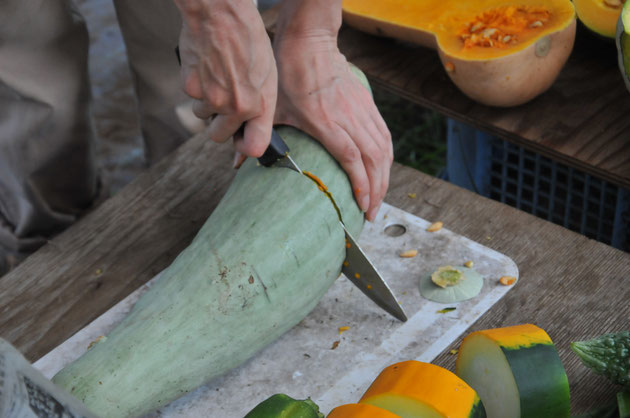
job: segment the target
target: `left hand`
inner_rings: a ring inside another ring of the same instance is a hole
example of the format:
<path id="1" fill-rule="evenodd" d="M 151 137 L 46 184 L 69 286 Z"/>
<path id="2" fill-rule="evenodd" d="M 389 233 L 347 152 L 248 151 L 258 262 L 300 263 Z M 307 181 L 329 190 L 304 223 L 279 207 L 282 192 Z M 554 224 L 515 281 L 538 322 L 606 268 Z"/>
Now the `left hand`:
<path id="1" fill-rule="evenodd" d="M 373 221 L 388 188 L 390 170 L 393 159 L 391 135 L 369 92 L 352 73 L 346 59 L 338 50 L 336 37 L 326 33 L 312 32 L 303 36 L 277 37 L 274 43 L 279 83 L 277 104 L 274 123 L 291 125 L 304 131 L 317 138 L 341 165 L 349 176 L 357 202 L 369 221 Z"/>

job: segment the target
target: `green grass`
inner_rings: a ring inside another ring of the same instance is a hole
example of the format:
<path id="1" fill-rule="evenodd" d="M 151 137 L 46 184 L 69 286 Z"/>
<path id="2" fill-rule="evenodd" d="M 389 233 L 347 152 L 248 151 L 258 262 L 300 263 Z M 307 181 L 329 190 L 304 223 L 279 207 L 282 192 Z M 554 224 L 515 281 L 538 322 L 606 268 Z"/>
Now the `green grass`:
<path id="1" fill-rule="evenodd" d="M 374 92 L 375 102 L 392 134 L 395 161 L 404 165 L 410 166 L 430 175 L 438 175 L 446 166 L 446 118 L 437 112 L 424 108 L 380 89 L 376 88 Z"/>

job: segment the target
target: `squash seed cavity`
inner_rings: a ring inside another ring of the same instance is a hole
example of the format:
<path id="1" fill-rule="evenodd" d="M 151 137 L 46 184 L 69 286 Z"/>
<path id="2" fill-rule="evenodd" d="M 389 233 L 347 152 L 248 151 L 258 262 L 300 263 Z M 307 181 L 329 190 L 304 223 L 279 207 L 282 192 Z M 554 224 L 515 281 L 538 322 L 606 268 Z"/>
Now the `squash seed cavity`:
<path id="1" fill-rule="evenodd" d="M 472 269 L 462 266 L 444 266 L 451 269 L 455 269 L 462 273 L 462 279 L 455 284 L 443 288 L 434 283 L 432 279 L 432 274 L 428 274 L 421 278 L 419 285 L 421 295 L 425 298 L 440 303 L 454 303 L 473 298 L 479 294 L 483 286 L 483 278 L 479 273 Z"/>
<path id="2" fill-rule="evenodd" d="M 490 48 L 504 48 L 517 43 L 520 35 L 543 28 L 551 18 L 551 11 L 544 6 L 507 6 L 488 10 L 474 17 L 458 34 L 466 50 L 475 47 Z M 620 1 L 618 0 L 604 0 L 608 1 Z"/>

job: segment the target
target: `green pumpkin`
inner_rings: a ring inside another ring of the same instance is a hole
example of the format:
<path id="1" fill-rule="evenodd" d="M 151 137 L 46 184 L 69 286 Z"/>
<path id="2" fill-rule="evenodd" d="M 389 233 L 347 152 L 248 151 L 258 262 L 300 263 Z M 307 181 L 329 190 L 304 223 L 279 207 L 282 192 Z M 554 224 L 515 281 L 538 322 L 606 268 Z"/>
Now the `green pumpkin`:
<path id="1" fill-rule="evenodd" d="M 302 320 L 315 306 L 339 275 L 345 256 L 345 236 L 333 204 L 311 179 L 287 168 L 262 166 L 250 158 L 241 168 L 225 196 L 189 246 L 179 255 L 135 306 L 130 314 L 104 339 L 56 375 L 52 380 L 67 389 L 97 415 L 105 417 L 142 415 L 161 407 L 243 363 Z M 319 143 L 304 133 L 290 127 L 281 127 L 276 130 L 291 148 L 291 156 L 301 168 L 318 176 L 334 197 L 344 222 L 351 234 L 358 236 L 362 230 L 364 217 L 355 202 L 349 180 L 340 166 Z"/>
<path id="2" fill-rule="evenodd" d="M 618 53 L 618 59 L 619 67 L 627 89 L 630 91 L 630 2 L 626 2 L 621 13 L 617 23 L 616 42 Z"/>

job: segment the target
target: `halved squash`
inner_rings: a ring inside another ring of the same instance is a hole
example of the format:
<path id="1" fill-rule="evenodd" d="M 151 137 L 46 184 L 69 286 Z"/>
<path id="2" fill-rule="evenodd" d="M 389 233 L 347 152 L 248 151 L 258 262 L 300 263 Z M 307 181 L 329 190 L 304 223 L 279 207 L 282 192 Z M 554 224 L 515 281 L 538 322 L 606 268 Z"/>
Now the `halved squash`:
<path id="1" fill-rule="evenodd" d="M 436 49 L 447 73 L 453 82 L 469 97 L 484 104 L 496 106 L 513 106 L 527 102 L 548 89 L 556 78 L 572 50 L 575 37 L 575 10 L 570 0 L 473 0 L 469 1 L 451 0 L 343 0 L 344 21 L 351 26 L 373 34 L 387 36 L 415 43 Z"/>
<path id="2" fill-rule="evenodd" d="M 577 15 L 580 21 L 590 30 L 600 35 L 611 39 L 615 37 L 617 22 L 619 17 L 625 0 L 573 0 Z"/>

